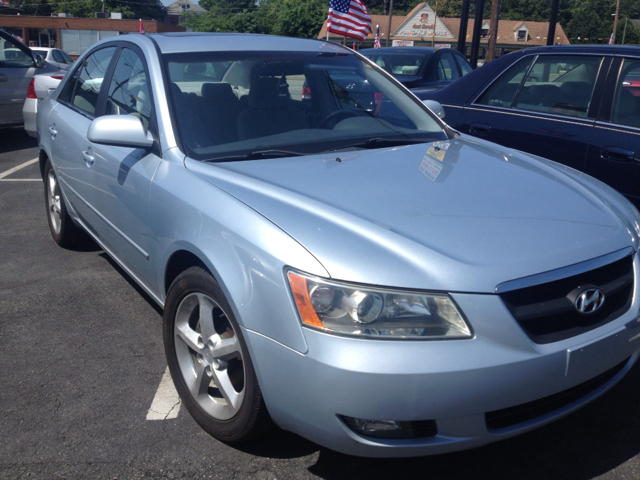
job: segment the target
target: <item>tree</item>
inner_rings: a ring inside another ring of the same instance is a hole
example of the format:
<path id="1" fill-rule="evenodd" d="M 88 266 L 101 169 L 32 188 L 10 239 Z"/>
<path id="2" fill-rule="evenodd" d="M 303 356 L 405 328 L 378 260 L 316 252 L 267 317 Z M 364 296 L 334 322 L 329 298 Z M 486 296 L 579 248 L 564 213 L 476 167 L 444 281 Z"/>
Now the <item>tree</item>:
<path id="1" fill-rule="evenodd" d="M 50 0 L 11 0 L 11 5 L 19 6 L 24 9 L 26 14 L 31 15 L 48 16 L 53 13 L 68 13 L 76 17 L 94 17 L 96 12 L 102 12 L 102 0 L 88 0 L 80 2 L 73 0 L 66 1 Z M 105 13 L 117 12 L 122 13 L 123 18 L 130 18 L 128 19 L 140 18 L 162 20 L 166 15 L 166 9 L 159 0 L 138 0 L 126 3 L 115 0 L 105 0 Z"/>

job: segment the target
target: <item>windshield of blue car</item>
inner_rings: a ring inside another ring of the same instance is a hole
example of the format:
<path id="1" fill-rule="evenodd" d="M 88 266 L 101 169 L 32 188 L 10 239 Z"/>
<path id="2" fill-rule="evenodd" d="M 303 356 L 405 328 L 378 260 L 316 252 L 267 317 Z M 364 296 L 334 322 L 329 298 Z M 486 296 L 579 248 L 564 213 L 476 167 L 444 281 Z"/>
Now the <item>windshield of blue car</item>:
<path id="1" fill-rule="evenodd" d="M 184 152 L 194 159 L 210 161 L 240 160 L 243 155 L 266 150 L 276 150 L 302 156 L 347 148 L 372 148 L 381 141 L 366 143 L 371 138 L 393 141 L 395 145 L 442 140 L 448 138 L 441 125 L 418 100 L 401 89 L 384 73 L 350 53 L 286 52 L 213 52 L 207 53 L 168 54 L 164 56 L 174 119 Z"/>

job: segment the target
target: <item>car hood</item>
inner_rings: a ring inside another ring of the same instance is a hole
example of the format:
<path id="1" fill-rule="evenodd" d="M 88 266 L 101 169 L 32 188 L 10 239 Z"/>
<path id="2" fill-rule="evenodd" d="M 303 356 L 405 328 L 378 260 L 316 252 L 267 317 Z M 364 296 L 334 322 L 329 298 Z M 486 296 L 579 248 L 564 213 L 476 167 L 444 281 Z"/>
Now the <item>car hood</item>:
<path id="1" fill-rule="evenodd" d="M 493 292 L 499 283 L 578 263 L 630 246 L 637 249 L 633 213 L 626 200 L 609 188 L 585 175 L 555 163 L 468 137 L 445 141 L 386 149 L 364 150 L 313 156 L 221 163 L 203 163 L 187 159 L 186 167 L 223 189 L 263 215 L 294 238 L 319 260 L 333 278 L 376 285 L 461 292 Z"/>

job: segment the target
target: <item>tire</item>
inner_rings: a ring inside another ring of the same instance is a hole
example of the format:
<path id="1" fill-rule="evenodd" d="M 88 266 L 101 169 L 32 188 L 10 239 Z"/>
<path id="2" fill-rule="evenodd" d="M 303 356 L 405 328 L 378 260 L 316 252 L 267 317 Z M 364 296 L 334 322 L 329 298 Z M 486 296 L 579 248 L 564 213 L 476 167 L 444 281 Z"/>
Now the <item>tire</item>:
<path id="1" fill-rule="evenodd" d="M 212 436 L 227 443 L 245 441 L 265 431 L 271 424 L 244 338 L 231 309 L 219 285 L 208 272 L 199 267 L 192 267 L 180 274 L 172 284 L 169 290 L 163 316 L 163 332 L 165 349 L 168 365 L 176 388 L 186 409 L 201 427 Z"/>
<path id="2" fill-rule="evenodd" d="M 60 246 L 66 248 L 72 248 L 80 245 L 85 237 L 83 232 L 73 221 L 70 217 L 55 173 L 49 160 L 47 160 L 44 169 L 44 186 L 45 204 L 47 211 L 47 218 L 51 234 L 55 242 Z"/>

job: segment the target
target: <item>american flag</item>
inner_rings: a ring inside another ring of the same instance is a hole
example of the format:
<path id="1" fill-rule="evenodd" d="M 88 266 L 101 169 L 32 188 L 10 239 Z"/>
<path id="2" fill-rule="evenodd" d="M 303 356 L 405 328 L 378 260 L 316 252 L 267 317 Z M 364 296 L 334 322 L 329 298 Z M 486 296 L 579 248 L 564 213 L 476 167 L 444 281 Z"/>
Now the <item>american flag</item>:
<path id="1" fill-rule="evenodd" d="M 329 9 L 327 25 L 327 31 L 364 41 L 369 33 L 371 33 L 371 19 L 366 7 L 361 0 L 331 0 Z"/>
<path id="2" fill-rule="evenodd" d="M 376 33 L 374 43 L 374 48 L 381 48 L 380 38 L 379 33 L 379 25 L 377 25 L 376 28 Z"/>

